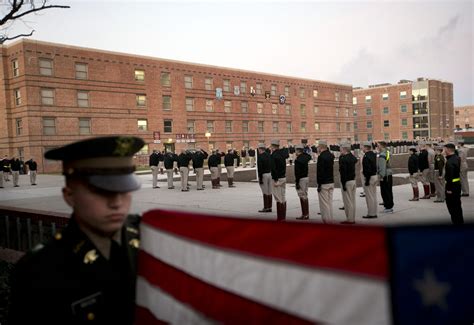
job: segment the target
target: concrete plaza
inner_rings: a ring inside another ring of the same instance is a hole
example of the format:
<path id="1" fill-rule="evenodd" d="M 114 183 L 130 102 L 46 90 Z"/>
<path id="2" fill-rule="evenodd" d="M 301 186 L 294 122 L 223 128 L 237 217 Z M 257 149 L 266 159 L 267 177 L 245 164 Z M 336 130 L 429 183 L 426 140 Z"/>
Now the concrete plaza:
<path id="1" fill-rule="evenodd" d="M 197 191 L 195 182 L 191 180 L 191 191 L 181 193 L 179 177 L 174 180 L 176 189 L 170 190 L 166 188 L 165 175 L 159 175 L 159 188 L 152 189 L 152 174 L 141 174 L 142 188 L 134 194 L 131 212 L 140 213 L 155 208 L 249 218 L 276 219 L 276 210 L 275 205 L 272 213 L 260 213 L 256 212 L 263 206 L 261 191 L 257 182 L 235 182 L 236 188 L 228 188 L 226 182 L 222 182 L 223 187 L 218 190 L 211 189 L 211 182 L 205 182 L 206 187 L 205 191 Z M 362 188 L 357 188 L 356 203 L 357 207 L 356 222 L 362 224 L 378 224 L 390 225 L 426 223 L 449 223 L 450 219 L 445 203 L 433 203 L 434 199 L 415 202 L 408 201 L 412 194 L 411 186 L 407 184 L 393 187 L 395 205 L 393 214 L 387 214 L 379 213 L 377 219 L 361 219 L 367 212 L 365 198 L 358 197 Z M 61 195 L 61 188 L 64 182 L 61 175 L 45 175 L 39 174 L 37 186 L 31 186 L 27 175 L 20 175 L 20 187 L 13 187 L 11 181 L 4 183 L 5 188 L 0 189 L 0 206 L 7 208 L 11 207 L 68 214 L 72 211 L 64 202 Z M 286 190 L 287 202 L 287 220 L 295 220 L 301 213 L 299 202 L 295 189 L 294 184 L 287 184 Z M 321 217 L 317 214 L 319 207 L 316 188 L 309 188 L 310 210 L 310 222 L 321 222 Z M 465 222 L 474 222 L 474 195 L 462 199 Z M 334 192 L 334 217 L 336 222 L 345 220 L 344 211 L 338 209 L 343 206 L 341 194 L 341 190 L 337 188 Z M 474 189 L 474 172 L 469 172 L 470 188 Z M 234 179 L 239 180 L 238 173 L 242 168 L 238 168 Z M 379 188 L 377 199 L 381 200 Z M 407 176 L 398 173 L 398 177 Z M 313 178 L 309 182 L 316 182 Z"/>

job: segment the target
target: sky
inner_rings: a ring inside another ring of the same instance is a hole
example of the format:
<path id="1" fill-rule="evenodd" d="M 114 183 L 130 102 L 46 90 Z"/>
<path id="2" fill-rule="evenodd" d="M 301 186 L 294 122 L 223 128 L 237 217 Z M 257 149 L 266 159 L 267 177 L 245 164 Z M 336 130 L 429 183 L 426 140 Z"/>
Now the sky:
<path id="1" fill-rule="evenodd" d="M 36 29 L 32 39 L 169 59 L 349 84 L 355 87 L 366 87 L 370 84 L 395 83 L 402 79 L 431 78 L 454 82 L 454 106 L 474 105 L 474 1 L 428 1 L 424 0 L 386 1 L 246 1 L 211 1 L 201 2 L 188 0 L 168 1 L 120 1 L 106 0 L 86 1 L 48 0 L 55 4 L 70 4 L 70 9 L 53 9 L 27 18 L 10 26 L 9 35 Z"/>

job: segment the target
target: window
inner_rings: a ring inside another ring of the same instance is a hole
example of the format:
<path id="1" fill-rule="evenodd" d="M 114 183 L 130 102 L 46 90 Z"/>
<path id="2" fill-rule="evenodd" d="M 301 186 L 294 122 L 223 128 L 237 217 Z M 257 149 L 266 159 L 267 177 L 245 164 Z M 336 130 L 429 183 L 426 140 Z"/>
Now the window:
<path id="1" fill-rule="evenodd" d="M 284 89 L 285 96 L 288 97 L 290 96 L 290 88 L 289 86 L 285 86 Z"/>
<path id="2" fill-rule="evenodd" d="M 214 131 L 214 121 L 208 120 L 206 124 L 207 126 L 207 131 L 211 133 L 215 132 Z"/>
<path id="3" fill-rule="evenodd" d="M 75 78 L 83 80 L 88 79 L 88 64 L 84 63 L 75 63 Z"/>
<path id="4" fill-rule="evenodd" d="M 286 115 L 291 115 L 291 105 L 285 105 L 285 111 Z"/>
<path id="5" fill-rule="evenodd" d="M 400 94 L 400 99 L 406 99 L 407 96 L 407 92 L 405 91 L 401 91 Z"/>
<path id="6" fill-rule="evenodd" d="M 358 123 L 356 122 L 355 121 L 353 125 L 355 126 L 353 126 L 354 130 L 357 130 L 358 128 Z"/>
<path id="7" fill-rule="evenodd" d="M 318 131 L 320 130 L 320 123 L 319 122 L 315 122 L 314 125 L 315 130 Z"/>
<path id="8" fill-rule="evenodd" d="M 145 79 L 145 71 L 141 69 L 135 69 L 134 73 L 135 77 L 135 80 L 138 81 L 144 81 Z"/>
<path id="9" fill-rule="evenodd" d="M 338 107 L 336 107 L 335 112 L 335 116 L 338 117 L 340 112 L 340 108 Z"/>
<path id="10" fill-rule="evenodd" d="M 189 75 L 185 75 L 184 78 L 185 88 L 188 89 L 192 89 L 193 87 L 193 77 Z"/>
<path id="11" fill-rule="evenodd" d="M 335 92 L 335 100 L 338 101 L 340 100 L 340 97 L 339 92 Z"/>
<path id="12" fill-rule="evenodd" d="M 247 121 L 243 121 L 242 124 L 242 132 L 244 133 L 248 133 L 249 131 L 249 122 Z"/>
<path id="13" fill-rule="evenodd" d="M 170 72 L 161 72 L 160 78 L 160 82 L 162 86 L 167 86 L 167 87 L 171 86 Z"/>
<path id="14" fill-rule="evenodd" d="M 407 105 L 401 105 L 400 108 L 401 112 L 407 112 Z"/>
<path id="15" fill-rule="evenodd" d="M 336 131 L 339 132 L 341 131 L 341 123 L 337 122 L 336 125 Z"/>
<path id="16" fill-rule="evenodd" d="M 353 109 L 353 116 L 357 116 L 358 115 L 357 110 L 358 109 Z"/>
<path id="17" fill-rule="evenodd" d="M 261 95 L 262 93 L 262 84 L 260 83 L 256 83 L 256 93 L 257 95 Z"/>
<path id="18" fill-rule="evenodd" d="M 233 142 L 231 141 L 226 141 L 226 149 L 228 150 L 233 148 Z"/>
<path id="19" fill-rule="evenodd" d="M 213 112 L 214 110 L 213 104 L 213 100 L 209 99 L 206 99 L 206 111 L 209 112 Z"/>
<path id="20" fill-rule="evenodd" d="M 258 114 L 262 114 L 263 110 L 263 103 L 257 103 L 257 112 Z"/>
<path id="21" fill-rule="evenodd" d="M 357 105 L 357 97 L 353 97 L 353 105 Z"/>
<path id="22" fill-rule="evenodd" d="M 301 98 L 305 98 L 305 88 L 301 87 L 299 89 L 299 97 Z"/>
<path id="23" fill-rule="evenodd" d="M 165 96 L 162 96 L 162 109 L 165 110 L 170 110 L 172 109 L 171 100 L 171 96 L 167 95 L 163 95 Z"/>
<path id="24" fill-rule="evenodd" d="M 79 118 L 79 134 L 82 135 L 86 135 L 91 134 L 91 122 L 90 118 Z"/>
<path id="25" fill-rule="evenodd" d="M 213 78 L 205 78 L 205 90 L 212 90 L 213 88 Z"/>
<path id="26" fill-rule="evenodd" d="M 137 153 L 137 155 L 148 155 L 149 153 L 149 148 L 148 144 L 145 144 Z"/>
<path id="27" fill-rule="evenodd" d="M 13 73 L 13 77 L 15 77 L 19 76 L 19 66 L 18 59 L 17 61 L 16 59 L 12 61 L 12 67 Z"/>
<path id="28" fill-rule="evenodd" d="M 346 131 L 351 131 L 351 123 L 346 123 Z"/>
<path id="29" fill-rule="evenodd" d="M 305 116 L 306 114 L 306 109 L 305 104 L 300 104 L 300 114 L 301 116 Z"/>
<path id="30" fill-rule="evenodd" d="M 406 117 L 405 119 L 402 119 L 401 121 L 402 123 L 401 122 L 402 126 L 407 126 L 408 124 Z"/>
<path id="31" fill-rule="evenodd" d="M 263 133 L 264 131 L 264 121 L 258 121 L 258 132 Z"/>
<path id="32" fill-rule="evenodd" d="M 41 99 L 42 105 L 53 105 L 54 103 L 54 90 L 52 89 L 41 89 Z"/>
<path id="33" fill-rule="evenodd" d="M 17 150 L 17 154 L 20 161 L 24 161 L 24 148 L 22 147 L 18 147 Z"/>
<path id="34" fill-rule="evenodd" d="M 389 140 L 390 138 L 389 133 L 384 133 L 384 140 Z"/>
<path id="35" fill-rule="evenodd" d="M 306 132 L 306 122 L 301 122 L 300 128 L 301 132 Z"/>
<path id="36" fill-rule="evenodd" d="M 144 94 L 137 94 L 136 97 L 136 105 L 141 107 L 146 106 L 146 95 Z M 170 100 L 170 96 L 164 96 L 163 95 L 163 99 L 165 97 L 169 97 L 169 101 Z M 168 108 L 171 109 L 171 108 L 172 107 Z"/>
<path id="37" fill-rule="evenodd" d="M 172 133 L 172 120 L 164 120 L 164 133 Z"/>
<path id="38" fill-rule="evenodd" d="M 278 112 L 278 108 L 277 104 L 273 104 L 271 105 L 272 107 L 272 114 L 277 114 Z"/>
<path id="39" fill-rule="evenodd" d="M 372 141 L 373 139 L 373 137 L 371 133 L 368 133 L 367 136 L 367 141 Z"/>
<path id="40" fill-rule="evenodd" d="M 355 135 L 354 136 L 354 141 L 357 142 L 359 141 L 359 138 L 357 134 Z"/>
<path id="41" fill-rule="evenodd" d="M 288 132 L 292 132 L 292 123 L 290 122 L 286 122 L 287 124 L 287 130 Z"/>
<path id="42" fill-rule="evenodd" d="M 428 96 L 428 89 L 424 88 L 420 89 L 413 89 L 412 92 L 412 100 L 414 101 L 427 100 Z M 405 98 L 406 96 L 406 91 L 405 93 Z"/>
<path id="43" fill-rule="evenodd" d="M 345 110 L 345 117 L 349 117 L 349 110 L 347 107 Z"/>
<path id="44" fill-rule="evenodd" d="M 370 108 L 366 108 L 366 115 L 368 116 L 372 115 L 372 109 Z"/>
<path id="45" fill-rule="evenodd" d="M 274 84 L 272 84 L 271 87 L 271 94 L 272 96 L 276 96 L 277 94 L 277 86 Z"/>
<path id="46" fill-rule="evenodd" d="M 313 92 L 313 98 L 317 98 L 318 96 L 318 90 L 314 89 Z"/>
<path id="47" fill-rule="evenodd" d="M 389 108 L 387 107 L 383 107 L 383 114 L 389 114 Z"/>
<path id="48" fill-rule="evenodd" d="M 384 93 L 383 95 L 382 93 L 382 99 L 385 101 L 389 99 L 389 94 L 388 93 Z"/>
<path id="49" fill-rule="evenodd" d="M 345 93 L 344 96 L 344 98 L 345 102 L 349 102 L 349 94 Z"/>
<path id="50" fill-rule="evenodd" d="M 365 101 L 366 103 L 370 103 L 372 99 L 370 95 L 366 95 L 368 96 L 365 96 Z"/>
<path id="51" fill-rule="evenodd" d="M 20 89 L 15 89 L 14 91 L 14 95 L 15 103 L 17 106 L 21 105 L 21 94 Z"/>
<path id="52" fill-rule="evenodd" d="M 224 101 L 224 112 L 229 113 L 231 112 L 232 106 L 232 102 L 230 101 Z"/>
<path id="53" fill-rule="evenodd" d="M 383 125 L 384 123 L 384 127 L 389 127 L 390 123 L 389 124 L 389 120 L 384 120 Z"/>
<path id="54" fill-rule="evenodd" d="M 279 122 L 275 121 L 273 121 L 272 124 L 272 129 L 274 133 L 278 133 L 279 131 Z"/>
<path id="55" fill-rule="evenodd" d="M 53 61 L 50 59 L 39 59 L 39 69 L 40 75 L 48 76 L 52 76 L 53 74 Z"/>
<path id="56" fill-rule="evenodd" d="M 194 111 L 194 98 L 188 97 L 186 97 L 185 101 L 186 111 Z"/>
<path id="57" fill-rule="evenodd" d="M 319 112 L 319 106 L 315 105 L 314 107 L 313 105 L 313 112 L 314 114 L 318 114 Z"/>
<path id="58" fill-rule="evenodd" d="M 232 133 L 232 121 L 225 121 L 225 132 L 228 133 Z"/>
<path id="59" fill-rule="evenodd" d="M 372 121 L 367 121 L 366 124 L 367 129 L 373 128 L 372 127 Z"/>
<path id="60" fill-rule="evenodd" d="M 223 91 L 228 92 L 230 92 L 230 80 L 228 79 L 224 79 L 223 82 Z"/>
<path id="61" fill-rule="evenodd" d="M 402 139 L 408 139 L 408 132 L 404 131 L 403 133 L 402 131 Z"/>
<path id="62" fill-rule="evenodd" d="M 248 111 L 248 102 L 244 101 L 242 102 L 241 103 L 241 109 L 242 113 L 247 113 Z"/>
<path id="63" fill-rule="evenodd" d="M 77 103 L 78 107 L 89 107 L 89 92 L 85 91 L 78 91 L 77 94 Z"/>
<path id="64" fill-rule="evenodd" d="M 145 119 L 138 119 L 137 122 L 138 131 L 147 131 L 147 120 Z"/>
<path id="65" fill-rule="evenodd" d="M 21 118 L 17 118 L 16 121 L 16 135 L 21 135 L 22 133 L 22 120 Z"/>
<path id="66" fill-rule="evenodd" d="M 245 94 L 247 91 L 247 83 L 242 81 L 240 84 L 240 92 L 241 94 Z"/>
<path id="67" fill-rule="evenodd" d="M 187 123 L 187 133 L 190 134 L 194 134 L 195 132 L 195 121 L 193 120 L 188 120 Z"/>
<path id="68" fill-rule="evenodd" d="M 43 135 L 55 135 L 56 133 L 55 122 L 55 118 L 48 117 L 44 117 L 42 121 L 43 123 Z"/>

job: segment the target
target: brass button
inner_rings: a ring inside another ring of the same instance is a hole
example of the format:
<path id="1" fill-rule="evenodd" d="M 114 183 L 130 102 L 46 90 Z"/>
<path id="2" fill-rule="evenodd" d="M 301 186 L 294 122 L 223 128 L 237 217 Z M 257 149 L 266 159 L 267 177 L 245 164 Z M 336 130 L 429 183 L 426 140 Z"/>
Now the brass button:
<path id="1" fill-rule="evenodd" d="M 91 312 L 92 313 L 88 313 L 87 316 L 87 320 L 91 321 L 95 319 L 95 314 Z"/>
<path id="2" fill-rule="evenodd" d="M 62 234 L 58 232 L 57 232 L 54 237 L 55 237 L 56 240 L 61 240 L 62 238 Z"/>

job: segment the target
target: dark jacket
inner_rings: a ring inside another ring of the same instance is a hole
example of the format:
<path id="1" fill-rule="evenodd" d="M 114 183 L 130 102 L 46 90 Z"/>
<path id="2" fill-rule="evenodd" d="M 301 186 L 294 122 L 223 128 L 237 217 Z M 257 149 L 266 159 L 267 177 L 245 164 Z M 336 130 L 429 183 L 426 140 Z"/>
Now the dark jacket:
<path id="1" fill-rule="evenodd" d="M 272 179 L 276 181 L 281 178 L 285 178 L 286 176 L 286 161 L 281 152 L 281 150 L 276 150 L 271 153 L 271 160 L 270 158 L 271 166 L 271 171 Z"/>
<path id="2" fill-rule="evenodd" d="M 227 153 L 224 158 L 224 164 L 226 167 L 233 166 L 234 166 L 234 159 L 236 159 L 239 157 L 233 152 L 229 153 Z"/>
<path id="3" fill-rule="evenodd" d="M 139 235 L 140 216 L 129 216 L 122 229 L 121 236 L 121 245 L 115 245 L 111 253 L 110 259 L 106 259 L 90 240 L 80 229 L 72 216 L 67 227 L 61 234 L 43 247 L 28 253 L 16 264 L 11 280 L 11 295 L 10 324 L 77 324 L 87 323 L 89 315 L 93 315 L 95 322 L 102 324 L 132 324 L 135 307 L 135 289 Z"/>
<path id="4" fill-rule="evenodd" d="M 10 172 L 10 160 L 8 159 L 3 159 L 2 162 L 2 166 L 0 166 L 3 170 L 3 172 Z"/>
<path id="5" fill-rule="evenodd" d="M 363 173 L 365 180 L 365 182 L 369 182 L 370 177 L 377 174 L 377 158 L 376 154 L 372 151 L 367 151 L 364 155 L 362 162 Z"/>
<path id="6" fill-rule="evenodd" d="M 442 154 L 438 154 L 435 156 L 434 163 L 434 169 L 437 170 L 438 170 L 439 176 L 443 176 L 443 171 L 445 164 L 445 159 L 443 155 Z"/>
<path id="7" fill-rule="evenodd" d="M 179 168 L 184 167 L 188 167 L 190 162 L 192 158 L 191 154 L 187 152 L 183 153 L 181 153 L 178 157 L 178 166 Z"/>
<path id="8" fill-rule="evenodd" d="M 418 173 L 419 169 L 418 162 L 418 156 L 416 153 L 412 153 L 414 154 L 411 154 L 408 160 L 408 170 L 410 175 L 412 175 L 416 173 Z"/>
<path id="9" fill-rule="evenodd" d="M 350 181 L 355 180 L 355 166 L 357 162 L 357 158 L 351 153 L 347 153 L 349 154 L 342 155 L 340 156 L 339 161 L 339 168 L 341 183 L 341 185 L 344 189 L 346 181 Z"/>
<path id="10" fill-rule="evenodd" d="M 281 153 L 283 157 L 283 158 L 288 159 L 289 157 L 289 149 L 285 147 L 281 149 Z"/>
<path id="11" fill-rule="evenodd" d="M 177 155 L 171 152 L 167 152 L 164 156 L 164 165 L 165 169 L 173 169 L 174 165 L 174 162 L 177 161 L 178 158 Z"/>
<path id="12" fill-rule="evenodd" d="M 209 168 L 214 167 L 218 167 L 218 166 L 221 162 L 221 158 L 220 154 L 211 154 L 209 157 L 208 162 L 208 166 Z"/>
<path id="13" fill-rule="evenodd" d="M 302 153 L 296 157 L 294 167 L 295 180 L 295 184 L 299 184 L 299 180 L 302 178 L 308 177 L 308 164 L 311 159 L 310 155 L 306 153 Z"/>
<path id="14" fill-rule="evenodd" d="M 37 169 L 37 164 L 34 160 L 30 160 L 25 163 L 28 167 L 30 171 L 36 171 Z"/>
<path id="15" fill-rule="evenodd" d="M 150 155 L 149 160 L 149 166 L 158 166 L 159 162 L 159 157 L 158 153 L 154 152 Z"/>
<path id="16" fill-rule="evenodd" d="M 208 156 L 208 154 L 204 150 L 200 150 L 195 152 L 192 157 L 193 164 L 193 168 L 203 168 L 205 158 L 206 160 Z"/>
<path id="17" fill-rule="evenodd" d="M 14 159 L 16 160 L 11 160 L 11 170 L 14 171 L 20 171 L 21 167 L 21 164 L 19 159 Z"/>
<path id="18" fill-rule="evenodd" d="M 247 152 L 244 148 L 242 151 L 241 149 L 241 157 L 244 158 L 247 156 Z"/>
<path id="19" fill-rule="evenodd" d="M 256 153 L 254 149 L 249 149 L 248 152 L 249 157 L 255 157 L 255 153 Z"/>
<path id="20" fill-rule="evenodd" d="M 333 169 L 334 165 L 334 156 L 329 150 L 325 150 L 319 154 L 317 164 L 317 185 L 320 186 L 320 185 L 334 183 Z"/>
<path id="21" fill-rule="evenodd" d="M 455 186 L 459 186 L 460 188 L 460 159 L 456 154 L 452 154 L 452 155 L 446 157 L 445 174 L 445 178 L 446 182 L 445 189 L 447 191 L 452 191 Z"/>
<path id="22" fill-rule="evenodd" d="M 428 155 L 428 151 L 426 150 L 421 150 L 418 158 L 419 168 L 419 169 L 421 172 L 425 169 L 428 169 L 429 167 Z"/>
<path id="23" fill-rule="evenodd" d="M 271 173 L 271 164 L 270 160 L 271 160 L 270 154 L 266 152 L 262 153 L 264 154 L 258 154 L 257 161 L 257 169 L 259 181 L 261 181 L 262 180 L 263 174 L 270 173 Z"/>

